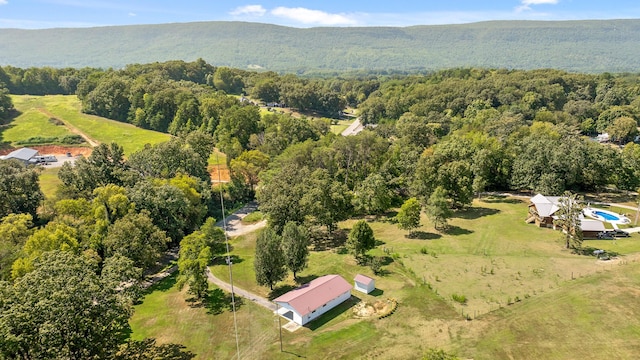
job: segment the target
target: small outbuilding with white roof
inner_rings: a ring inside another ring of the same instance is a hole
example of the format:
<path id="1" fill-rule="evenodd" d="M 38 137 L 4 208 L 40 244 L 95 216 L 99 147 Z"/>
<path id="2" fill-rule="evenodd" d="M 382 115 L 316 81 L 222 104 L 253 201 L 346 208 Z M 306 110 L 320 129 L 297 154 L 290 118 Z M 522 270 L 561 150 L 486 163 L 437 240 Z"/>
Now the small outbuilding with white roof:
<path id="1" fill-rule="evenodd" d="M 325 275 L 282 295 L 274 300 L 278 307 L 277 313 L 282 316 L 300 325 L 304 325 L 330 310 L 345 301 L 351 297 L 351 286 L 345 279 L 338 275 Z"/>
<path id="2" fill-rule="evenodd" d="M 361 292 L 368 294 L 374 290 L 375 290 L 375 280 L 367 276 L 358 273 L 354 279 L 354 289 Z"/>

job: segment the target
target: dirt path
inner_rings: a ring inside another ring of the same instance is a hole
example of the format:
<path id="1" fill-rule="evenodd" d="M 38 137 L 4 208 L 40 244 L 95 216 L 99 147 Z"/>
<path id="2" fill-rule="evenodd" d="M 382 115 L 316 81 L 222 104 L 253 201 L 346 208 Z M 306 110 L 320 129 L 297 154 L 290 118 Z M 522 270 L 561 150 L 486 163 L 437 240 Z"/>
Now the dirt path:
<path id="1" fill-rule="evenodd" d="M 228 237 L 233 237 L 243 235 L 257 230 L 266 226 L 267 222 L 265 219 L 257 223 L 253 224 L 243 224 L 241 220 L 250 213 L 256 211 L 258 207 L 257 203 L 251 202 L 231 215 L 226 218 L 226 229 Z M 221 219 L 216 225 L 224 229 L 223 222 Z"/>
<path id="2" fill-rule="evenodd" d="M 93 147 L 97 147 L 100 143 L 97 141 L 91 138 L 80 130 L 72 125 L 66 121 L 55 116 L 55 115 L 43 108 L 37 108 L 38 111 L 42 113 L 51 118 L 54 118 L 59 120 L 63 122 L 65 127 L 66 127 L 73 133 L 80 136 L 88 143 Z"/>
<path id="3" fill-rule="evenodd" d="M 240 296 L 249 300 L 255 303 L 272 311 L 276 311 L 276 305 L 267 299 L 243 289 L 233 286 L 233 292 L 236 296 Z M 213 283 L 220 288 L 230 293 L 232 292 L 232 288 L 230 284 L 214 276 L 207 267 L 207 274 L 209 282 Z"/>

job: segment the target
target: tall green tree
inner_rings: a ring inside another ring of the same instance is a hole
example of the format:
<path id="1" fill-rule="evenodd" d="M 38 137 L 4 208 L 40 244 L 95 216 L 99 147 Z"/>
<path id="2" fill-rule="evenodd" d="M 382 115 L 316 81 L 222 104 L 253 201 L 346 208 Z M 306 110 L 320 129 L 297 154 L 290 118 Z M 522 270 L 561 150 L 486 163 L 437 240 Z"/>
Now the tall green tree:
<path id="1" fill-rule="evenodd" d="M 266 169 L 269 163 L 269 156 L 258 150 L 252 150 L 248 151 L 245 151 L 236 158 L 231 160 L 230 167 L 233 172 L 242 176 L 250 187 L 253 194 L 255 187 L 259 180 L 258 176 L 260 172 Z"/>
<path id="2" fill-rule="evenodd" d="M 28 238 L 23 247 L 21 252 L 21 256 L 13 263 L 11 272 L 13 279 L 18 278 L 28 273 L 34 269 L 34 264 L 41 255 L 47 252 L 57 250 L 77 253 L 79 248 L 78 235 L 76 229 L 61 222 L 51 221 L 44 227 L 37 230 Z"/>
<path id="3" fill-rule="evenodd" d="M 97 275 L 94 263 L 81 256 L 62 251 L 52 251 L 43 254 L 34 264 L 34 270 L 17 280 L 14 284 L 0 283 L 0 357 L 10 359 L 105 359 L 115 353 L 130 331 L 128 320 L 132 310 L 127 303 L 117 296 L 116 290 L 107 284 Z"/>
<path id="4" fill-rule="evenodd" d="M 10 214 L 29 213 L 34 219 L 37 215 L 37 209 L 44 198 L 40 188 L 38 174 L 35 168 L 26 166 L 17 160 L 2 160 L 0 163 L 0 219 Z"/>
<path id="5" fill-rule="evenodd" d="M 409 237 L 413 236 L 413 230 L 420 226 L 420 220 L 421 206 L 419 202 L 416 198 L 410 198 L 404 202 L 396 216 L 399 228 L 405 230 L 409 230 Z"/>
<path id="6" fill-rule="evenodd" d="M 358 186 L 356 188 L 353 200 L 354 206 L 358 212 L 366 214 L 381 214 L 391 207 L 393 199 L 393 192 L 389 189 L 386 181 L 382 175 L 376 173 L 370 175 Z"/>
<path id="7" fill-rule="evenodd" d="M 210 247 L 206 246 L 206 237 L 203 233 L 199 231 L 184 237 L 180 243 L 180 247 L 178 263 L 179 276 L 178 277 L 178 286 L 182 289 L 186 284 L 189 288 L 188 292 L 193 295 L 199 300 L 206 298 L 208 289 L 207 268 L 212 256 Z"/>
<path id="8" fill-rule="evenodd" d="M 447 228 L 447 220 L 452 214 L 449 202 L 446 195 L 446 190 L 439 186 L 434 191 L 428 200 L 427 206 L 425 207 L 425 211 L 427 215 L 437 230 L 442 230 Z"/>
<path id="9" fill-rule="evenodd" d="M 581 203 L 582 199 L 576 194 L 569 192 L 565 192 L 558 202 L 558 211 L 554 214 L 559 218 L 553 222 L 562 229 L 565 244 L 567 249 L 573 248 L 578 249 L 581 247 L 583 239 L 580 216 L 582 212 L 583 207 Z"/>
<path id="10" fill-rule="evenodd" d="M 256 243 L 256 251 L 254 264 L 254 268 L 258 285 L 268 285 L 272 291 L 275 283 L 284 279 L 287 273 L 285 258 L 282 248 L 282 238 L 272 229 L 268 227 L 263 230 L 258 236 Z"/>
<path id="11" fill-rule="evenodd" d="M 143 210 L 139 213 L 130 212 L 125 216 L 114 223 L 109 229 L 108 234 L 104 241 L 105 251 L 106 256 L 111 256 L 118 254 L 125 256 L 134 261 L 136 267 L 147 269 L 154 265 L 160 258 L 167 247 L 169 239 L 163 231 L 153 224 L 148 212 Z"/>
<path id="12" fill-rule="evenodd" d="M 375 237 L 371 228 L 365 220 L 360 220 L 355 223 L 349 234 L 347 241 L 346 246 L 350 253 L 359 261 L 363 259 L 366 252 L 375 247 Z"/>
<path id="13" fill-rule="evenodd" d="M 11 214 L 1 219 L 3 220 L 0 223 L 0 281 L 5 280 L 9 280 L 11 276 L 11 267 L 13 263 L 20 255 L 22 248 L 29 237 L 33 232 L 32 225 L 32 218 L 30 214 Z"/>
<path id="14" fill-rule="evenodd" d="M 62 182 L 61 188 L 63 197 L 72 198 L 82 197 L 87 199 L 91 198 L 93 190 L 99 187 L 111 184 L 122 186 L 127 182 L 132 181 L 135 176 L 128 171 L 128 165 L 124 157 L 124 151 L 122 147 L 115 143 L 108 144 L 101 144 L 94 148 L 91 155 L 86 158 L 79 158 L 72 167 L 69 163 L 65 163 L 60 170 L 58 176 Z"/>
<path id="15" fill-rule="evenodd" d="M 308 266 L 309 247 L 309 234 L 306 228 L 302 225 L 298 225 L 292 221 L 285 224 L 282 234 L 282 248 L 287 268 L 292 271 L 295 279 L 297 279 L 297 273 L 301 271 Z"/>

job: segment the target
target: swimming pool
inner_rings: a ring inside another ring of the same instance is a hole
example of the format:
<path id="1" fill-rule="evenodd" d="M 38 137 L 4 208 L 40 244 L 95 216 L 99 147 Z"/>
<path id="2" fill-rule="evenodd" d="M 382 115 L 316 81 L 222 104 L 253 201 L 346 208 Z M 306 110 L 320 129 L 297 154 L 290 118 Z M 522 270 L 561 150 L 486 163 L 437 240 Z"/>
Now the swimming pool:
<path id="1" fill-rule="evenodd" d="M 590 207 L 583 210 L 585 215 L 589 216 L 601 221 L 606 222 L 618 224 L 629 224 L 630 220 L 626 216 L 610 211 L 601 209 L 591 208 Z"/>
<path id="2" fill-rule="evenodd" d="M 593 211 L 593 213 L 602 217 L 606 220 L 609 221 L 619 221 L 620 219 L 618 216 L 605 212 L 597 210 L 595 211 Z"/>

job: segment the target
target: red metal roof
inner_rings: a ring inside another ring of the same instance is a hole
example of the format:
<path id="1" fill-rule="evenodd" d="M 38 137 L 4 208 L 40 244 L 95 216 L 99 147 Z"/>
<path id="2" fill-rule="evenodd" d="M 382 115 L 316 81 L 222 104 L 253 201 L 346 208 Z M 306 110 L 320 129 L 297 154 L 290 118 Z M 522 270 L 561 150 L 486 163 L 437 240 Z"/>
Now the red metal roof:
<path id="1" fill-rule="evenodd" d="M 367 276 L 361 274 L 357 274 L 355 278 L 353 279 L 357 282 L 365 285 L 369 285 L 370 283 L 374 281 L 375 280 Z"/>
<path id="2" fill-rule="evenodd" d="M 288 303 L 299 315 L 304 316 L 321 307 L 325 304 L 346 292 L 351 290 L 351 285 L 345 279 L 338 275 L 325 275 L 305 284 L 298 288 L 284 294 L 273 301 L 275 302 Z"/>

